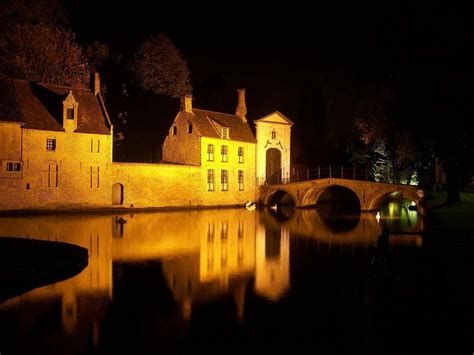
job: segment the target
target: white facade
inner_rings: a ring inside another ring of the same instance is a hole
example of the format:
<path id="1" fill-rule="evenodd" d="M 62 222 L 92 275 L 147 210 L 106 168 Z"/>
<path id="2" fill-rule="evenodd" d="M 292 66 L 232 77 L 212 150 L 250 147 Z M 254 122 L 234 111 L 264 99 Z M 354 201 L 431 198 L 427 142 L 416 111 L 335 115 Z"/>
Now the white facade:
<path id="1" fill-rule="evenodd" d="M 256 138 L 257 142 L 256 155 L 256 169 L 257 187 L 266 184 L 268 175 L 267 169 L 269 166 L 267 161 L 268 151 L 273 148 L 279 152 L 280 156 L 280 172 L 278 175 L 279 182 L 288 182 L 290 177 L 291 136 L 291 127 L 294 123 L 278 111 L 273 113 L 255 121 L 256 127 Z"/>

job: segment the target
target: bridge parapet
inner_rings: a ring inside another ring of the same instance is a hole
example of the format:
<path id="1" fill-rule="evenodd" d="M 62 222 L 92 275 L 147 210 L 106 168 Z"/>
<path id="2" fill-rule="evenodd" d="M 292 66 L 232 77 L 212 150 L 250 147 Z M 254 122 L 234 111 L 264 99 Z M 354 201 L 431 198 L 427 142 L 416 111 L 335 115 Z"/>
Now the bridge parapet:
<path id="1" fill-rule="evenodd" d="M 297 182 L 292 182 L 284 184 L 278 184 L 261 186 L 260 191 L 260 201 L 265 205 L 271 204 L 272 197 L 279 191 L 283 191 L 289 194 L 294 200 L 296 207 L 301 207 L 314 206 L 323 192 L 331 186 L 339 186 L 344 187 L 352 191 L 358 197 L 361 209 L 361 211 L 365 212 L 378 210 L 384 199 L 391 193 L 398 192 L 411 199 L 416 203 L 418 210 L 422 215 L 424 211 L 420 203 L 420 197 L 418 194 L 419 189 L 417 186 L 397 184 L 381 183 L 369 181 L 354 180 L 335 178 L 325 178 L 323 179 L 309 180 Z"/>
<path id="2" fill-rule="evenodd" d="M 307 181 L 311 180 L 330 178 L 336 178 L 356 180 L 373 181 L 368 169 L 355 167 L 334 166 L 328 165 L 330 166 L 319 166 L 315 168 L 301 168 L 293 167 L 291 170 L 291 176 L 287 179 L 293 182 Z"/>

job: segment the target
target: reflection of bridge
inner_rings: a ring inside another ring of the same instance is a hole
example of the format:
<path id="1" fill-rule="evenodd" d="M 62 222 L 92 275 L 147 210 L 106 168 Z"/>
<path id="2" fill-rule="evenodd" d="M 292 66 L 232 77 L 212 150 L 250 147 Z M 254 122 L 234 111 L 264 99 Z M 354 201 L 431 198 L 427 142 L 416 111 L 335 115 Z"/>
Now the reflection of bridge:
<path id="1" fill-rule="evenodd" d="M 397 192 L 414 201 L 417 205 L 419 211 L 422 212 L 419 205 L 419 198 L 417 194 L 418 186 L 382 183 L 367 181 L 343 179 L 339 178 L 325 178 L 320 179 L 305 181 L 294 182 L 283 184 L 265 185 L 260 187 L 260 199 L 263 204 L 267 205 L 271 205 L 278 202 L 278 194 L 287 193 L 293 200 L 297 208 L 316 205 L 322 193 L 332 186 L 339 186 L 350 190 L 357 196 L 362 211 L 373 211 L 378 209 L 385 198 L 392 193 Z"/>

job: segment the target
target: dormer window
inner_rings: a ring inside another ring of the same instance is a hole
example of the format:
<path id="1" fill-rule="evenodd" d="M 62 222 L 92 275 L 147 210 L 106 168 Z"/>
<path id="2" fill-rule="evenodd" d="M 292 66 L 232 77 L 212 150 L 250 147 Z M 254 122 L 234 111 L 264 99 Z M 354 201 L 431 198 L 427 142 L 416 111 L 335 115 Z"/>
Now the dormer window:
<path id="1" fill-rule="evenodd" d="M 78 108 L 79 104 L 75 98 L 71 90 L 63 102 L 63 127 L 66 132 L 75 132 L 77 128 L 78 122 Z"/>
<path id="2" fill-rule="evenodd" d="M 222 139 L 229 139 L 229 128 L 222 128 Z"/>
<path id="3" fill-rule="evenodd" d="M 66 111 L 66 118 L 72 120 L 75 118 L 74 115 L 74 108 L 67 108 Z"/>

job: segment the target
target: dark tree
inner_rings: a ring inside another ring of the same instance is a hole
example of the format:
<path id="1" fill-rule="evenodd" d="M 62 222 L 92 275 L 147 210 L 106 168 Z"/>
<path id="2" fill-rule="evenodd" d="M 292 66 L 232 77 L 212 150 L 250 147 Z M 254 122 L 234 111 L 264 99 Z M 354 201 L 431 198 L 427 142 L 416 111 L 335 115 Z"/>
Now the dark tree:
<path id="1" fill-rule="evenodd" d="M 96 72 L 103 66 L 105 61 L 109 58 L 109 49 L 107 45 L 103 43 L 97 42 L 99 41 L 94 41 L 87 46 L 85 50 L 85 55 L 87 59 L 89 67 L 89 70 L 91 73 Z"/>
<path id="2" fill-rule="evenodd" d="M 192 91 L 190 83 L 190 72 L 187 63 L 182 57 L 180 52 L 172 43 L 168 37 L 163 34 L 159 34 L 142 43 L 132 60 L 130 68 L 134 78 L 138 85 L 145 90 L 149 90 L 157 94 L 162 94 L 174 97 L 179 97 Z"/>
<path id="3" fill-rule="evenodd" d="M 390 107 L 393 95 L 392 91 L 385 85 L 370 83 L 372 84 L 366 84 L 359 90 L 360 94 L 357 100 L 354 141 L 350 153 L 354 162 L 359 165 L 364 165 L 371 168 L 372 173 L 377 181 L 389 182 L 393 182 L 394 178 L 393 174 L 394 160 L 393 142 L 394 126 L 389 116 Z"/>
<path id="4" fill-rule="evenodd" d="M 19 24 L 31 24 L 35 25 L 41 23 L 57 25 L 63 26 L 68 24 L 67 14 L 62 0 L 4 0 L 0 2 L 0 31 L 6 31 L 7 29 Z"/>
<path id="5" fill-rule="evenodd" d="M 67 85 L 77 87 L 86 87 L 89 81 L 88 64 L 80 46 L 75 42 L 73 33 L 53 25 L 45 24 L 25 24 L 13 27 L 0 35 L 0 73 L 7 76 L 51 84 Z"/>

